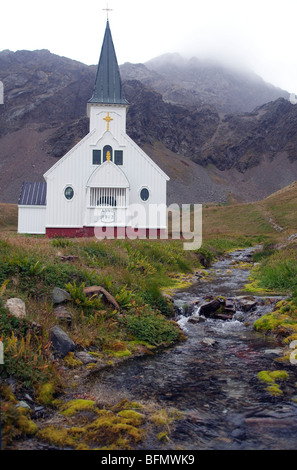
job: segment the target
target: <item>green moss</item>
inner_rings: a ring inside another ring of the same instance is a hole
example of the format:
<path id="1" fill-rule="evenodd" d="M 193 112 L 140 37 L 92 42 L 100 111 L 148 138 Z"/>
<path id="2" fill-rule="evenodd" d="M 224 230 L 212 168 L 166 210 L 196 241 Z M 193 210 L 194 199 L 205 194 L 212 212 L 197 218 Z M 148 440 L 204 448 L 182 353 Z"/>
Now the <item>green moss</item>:
<path id="1" fill-rule="evenodd" d="M 1 449 L 3 450 L 16 439 L 26 436 L 31 436 L 37 433 L 38 427 L 30 418 L 31 411 L 27 408 L 19 407 L 15 406 L 18 402 L 15 397 L 10 387 L 3 385 L 0 388 L 1 412 Z"/>
<path id="2" fill-rule="evenodd" d="M 271 384 L 273 385 L 268 386 L 266 390 L 273 396 L 279 396 L 283 394 L 282 390 L 280 389 L 279 385 L 274 383 L 275 384 Z"/>
<path id="3" fill-rule="evenodd" d="M 62 414 L 65 416 L 72 416 L 82 411 L 93 411 L 94 409 L 95 402 L 91 400 L 77 399 L 68 402 L 62 406 Z"/>
<path id="4" fill-rule="evenodd" d="M 96 358 L 98 358 L 98 359 L 103 357 L 103 355 L 104 354 L 100 353 L 89 351 L 89 354 Z"/>
<path id="5" fill-rule="evenodd" d="M 282 370 L 278 370 L 270 372 L 271 377 L 276 381 L 279 380 L 287 380 L 289 377 L 288 373 L 286 371 Z"/>
<path id="6" fill-rule="evenodd" d="M 49 382 L 42 385 L 41 386 L 39 390 L 38 396 L 37 398 L 39 402 L 45 405 L 49 405 L 52 403 L 54 394 L 55 392 L 55 385 L 50 382 Z"/>
<path id="7" fill-rule="evenodd" d="M 3 398 L 4 399 L 10 402 L 15 404 L 19 402 L 18 401 L 15 396 L 12 390 L 11 386 L 4 385 L 2 386 L 1 384 L 0 390 L 0 394 Z"/>
<path id="8" fill-rule="evenodd" d="M 131 356 L 132 352 L 127 349 L 123 351 L 121 351 L 113 352 L 113 356 L 116 357 L 124 357 Z"/>
<path id="9" fill-rule="evenodd" d="M 175 291 L 185 289 L 188 287 L 190 287 L 193 281 L 193 274 L 187 275 L 180 273 L 171 276 L 170 285 L 162 289 L 163 293 L 166 294 L 170 295 L 174 293 Z"/>
<path id="10" fill-rule="evenodd" d="M 61 448 L 68 447 L 76 447 L 76 442 L 70 434 L 68 428 L 57 428 L 53 426 L 49 426 L 41 430 L 37 434 L 37 436 L 40 440 L 45 441 L 51 444 Z"/>
<path id="11" fill-rule="evenodd" d="M 127 420 L 127 424 L 133 425 L 134 426 L 139 426 L 144 423 L 145 419 L 145 417 L 144 415 L 139 413 L 134 410 L 123 410 L 118 413 L 118 416 L 125 418 Z"/>
<path id="12" fill-rule="evenodd" d="M 273 312 L 265 315 L 255 321 L 254 326 L 255 331 L 261 331 L 265 333 L 269 333 L 276 334 L 283 339 L 284 344 L 288 344 L 293 340 L 297 339 L 297 309 L 296 304 L 294 300 L 283 300 L 285 301 L 278 302 Z"/>
<path id="13" fill-rule="evenodd" d="M 168 442 L 170 440 L 169 437 L 168 433 L 167 431 L 163 431 L 159 433 L 158 432 L 157 439 L 160 441 L 164 443 Z"/>
<path id="14" fill-rule="evenodd" d="M 271 376 L 269 371 L 262 371 L 257 374 L 257 375 L 259 379 L 263 382 L 270 383 L 274 383 L 274 379 Z"/>
<path id="15" fill-rule="evenodd" d="M 244 288 L 246 292 L 256 294 L 260 294 L 258 295 L 265 294 L 272 295 L 276 293 L 274 291 L 267 288 L 264 288 L 261 284 L 259 280 L 256 280 L 252 278 L 250 278 L 250 282 L 245 285 Z"/>
<path id="16" fill-rule="evenodd" d="M 125 410 L 138 409 L 142 409 L 142 405 L 137 402 L 131 402 L 125 398 L 123 399 L 111 408 L 112 411 L 116 413 L 118 413 L 121 411 Z"/>
<path id="17" fill-rule="evenodd" d="M 287 372 L 283 370 L 276 370 L 274 371 L 262 371 L 258 373 L 258 378 L 262 381 L 268 383 L 272 383 L 278 380 L 285 380 L 289 378 L 289 376 Z"/>
<path id="18" fill-rule="evenodd" d="M 100 445 L 105 445 L 110 446 L 119 440 L 117 439 L 125 439 L 128 444 L 140 442 L 144 435 L 144 430 L 129 424 L 129 419 L 116 415 L 109 410 L 100 410 L 100 416 L 90 424 L 85 427 L 84 441 L 88 443 L 97 443 Z"/>
<path id="19" fill-rule="evenodd" d="M 276 370 L 274 371 L 263 371 L 259 372 L 257 376 L 258 376 L 259 380 L 267 384 L 269 384 L 266 388 L 266 389 L 271 395 L 276 396 L 282 395 L 282 391 L 276 381 L 280 381 L 285 380 L 289 378 L 289 376 L 287 372 L 283 370 Z"/>
<path id="20" fill-rule="evenodd" d="M 86 367 L 88 370 L 92 370 L 97 368 L 97 364 L 95 363 L 90 363 L 86 365 Z"/>
<path id="21" fill-rule="evenodd" d="M 20 412 L 19 417 L 17 421 L 18 427 L 20 430 L 22 434 L 28 435 L 32 435 L 36 434 L 38 430 L 38 426 L 30 419 L 26 415 L 22 413 L 20 409 L 19 408 Z"/>
<path id="22" fill-rule="evenodd" d="M 65 356 L 64 361 L 67 367 L 72 368 L 72 369 L 80 367 L 83 365 L 82 361 L 76 359 L 73 352 L 69 352 L 67 356 Z"/>
<path id="23" fill-rule="evenodd" d="M 282 321 L 278 316 L 276 312 L 272 313 L 270 313 L 263 316 L 255 321 L 254 325 L 254 329 L 258 331 L 262 331 L 267 332 L 275 330 L 279 325 L 281 325 Z"/>

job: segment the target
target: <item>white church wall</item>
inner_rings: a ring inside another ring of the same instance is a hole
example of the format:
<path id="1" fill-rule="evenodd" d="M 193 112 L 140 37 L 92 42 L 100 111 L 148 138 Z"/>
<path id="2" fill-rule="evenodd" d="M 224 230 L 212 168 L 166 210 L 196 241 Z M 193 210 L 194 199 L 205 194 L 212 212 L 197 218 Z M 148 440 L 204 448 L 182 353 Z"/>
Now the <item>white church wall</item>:
<path id="1" fill-rule="evenodd" d="M 112 133 L 114 137 L 118 140 L 120 140 L 122 133 L 125 132 L 126 126 L 126 106 L 109 106 L 105 105 L 103 109 L 101 105 L 92 104 L 92 105 L 88 107 L 88 113 L 90 118 L 90 122 L 89 126 L 90 130 L 96 129 L 99 135 L 102 136 L 106 131 L 108 127 L 112 129 Z M 104 120 L 107 118 L 107 112 L 111 120 L 108 126 L 108 121 Z"/>
<path id="2" fill-rule="evenodd" d="M 130 204 L 141 204 L 144 208 L 137 223 L 140 228 L 148 227 L 148 213 L 150 204 L 166 204 L 166 182 L 168 178 L 162 170 L 150 159 L 126 133 L 122 131 L 123 119 L 122 113 L 126 112 L 125 108 L 119 108 L 120 112 L 109 112 L 113 119 L 109 124 L 110 131 L 107 131 L 107 124 L 102 117 L 107 116 L 108 107 L 104 107 L 104 111 L 97 113 L 100 108 L 95 107 L 97 122 L 98 127 L 91 132 L 53 167 L 45 175 L 47 183 L 47 205 L 46 226 L 50 228 L 76 228 L 91 224 L 91 212 L 86 210 L 90 204 L 89 200 L 88 183 L 92 174 L 103 169 L 102 165 L 93 165 L 92 155 L 93 149 L 100 149 L 102 158 L 104 145 L 109 145 L 115 150 L 123 150 L 123 164 L 116 167 L 112 166 L 106 182 L 106 187 L 117 187 L 119 180 L 117 171 L 112 172 L 112 167 L 123 172 L 129 182 L 128 199 Z M 64 195 L 64 191 L 69 185 L 74 191 L 73 199 L 67 200 Z M 141 188 L 147 188 L 150 196 L 148 201 L 142 201 L 140 195 Z M 165 210 L 159 223 L 160 228 L 166 227 L 166 215 Z"/>

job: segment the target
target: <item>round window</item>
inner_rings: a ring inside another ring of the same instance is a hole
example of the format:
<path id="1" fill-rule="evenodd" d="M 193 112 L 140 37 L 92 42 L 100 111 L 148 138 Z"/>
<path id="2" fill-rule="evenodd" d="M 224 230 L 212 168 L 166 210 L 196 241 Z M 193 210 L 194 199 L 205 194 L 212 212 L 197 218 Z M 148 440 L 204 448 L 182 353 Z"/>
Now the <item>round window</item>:
<path id="1" fill-rule="evenodd" d="M 147 201 L 149 197 L 149 190 L 147 188 L 143 188 L 140 193 L 140 196 L 143 201 Z"/>
<path id="2" fill-rule="evenodd" d="M 68 186 L 68 188 L 67 186 L 64 192 L 65 197 L 67 200 L 71 200 L 72 199 L 74 195 L 74 191 L 72 187 Z"/>

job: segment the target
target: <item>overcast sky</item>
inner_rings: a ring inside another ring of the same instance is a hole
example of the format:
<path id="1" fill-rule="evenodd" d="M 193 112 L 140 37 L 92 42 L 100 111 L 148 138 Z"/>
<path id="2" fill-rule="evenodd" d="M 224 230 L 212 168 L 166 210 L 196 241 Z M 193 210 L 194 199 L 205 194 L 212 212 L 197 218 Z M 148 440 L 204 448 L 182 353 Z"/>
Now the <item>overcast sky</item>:
<path id="1" fill-rule="evenodd" d="M 108 0 L 109 8 L 114 9 L 109 14 L 110 25 L 119 65 L 125 62 L 144 63 L 150 59 L 167 52 L 176 52 L 190 56 L 221 58 L 228 62 L 243 66 L 254 71 L 267 81 L 292 93 L 297 93 L 297 0 L 179 0 Z M 53 0 L 49 1 L 31 0 L 2 0 L 0 8 L 0 50 L 9 49 L 13 51 L 24 49 L 30 50 L 47 49 L 54 53 L 89 64 L 97 64 L 101 48 L 106 22 L 106 0 Z"/>

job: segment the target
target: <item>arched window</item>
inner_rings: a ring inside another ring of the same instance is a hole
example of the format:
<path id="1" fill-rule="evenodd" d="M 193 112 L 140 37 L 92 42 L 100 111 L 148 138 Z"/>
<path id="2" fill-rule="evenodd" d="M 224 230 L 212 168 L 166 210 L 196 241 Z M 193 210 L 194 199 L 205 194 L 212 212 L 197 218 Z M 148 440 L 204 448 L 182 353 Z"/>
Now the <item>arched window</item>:
<path id="1" fill-rule="evenodd" d="M 111 146 L 107 145 L 103 148 L 103 162 L 105 162 L 109 157 L 110 161 L 113 161 L 113 150 Z"/>

